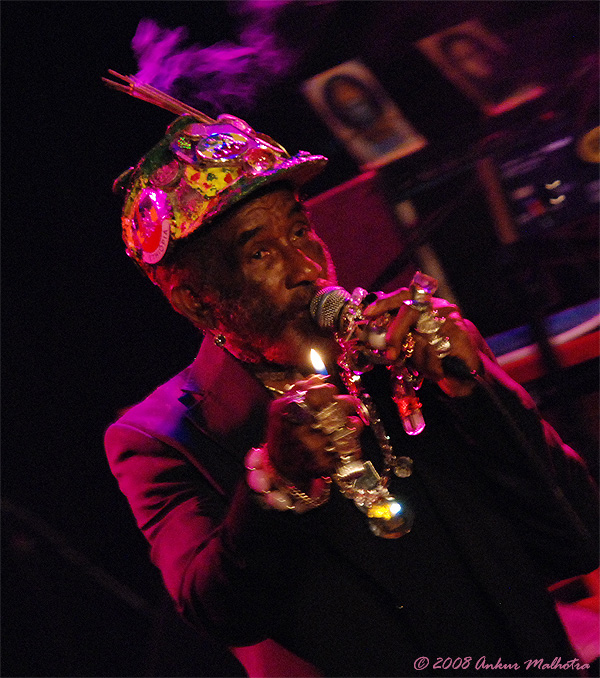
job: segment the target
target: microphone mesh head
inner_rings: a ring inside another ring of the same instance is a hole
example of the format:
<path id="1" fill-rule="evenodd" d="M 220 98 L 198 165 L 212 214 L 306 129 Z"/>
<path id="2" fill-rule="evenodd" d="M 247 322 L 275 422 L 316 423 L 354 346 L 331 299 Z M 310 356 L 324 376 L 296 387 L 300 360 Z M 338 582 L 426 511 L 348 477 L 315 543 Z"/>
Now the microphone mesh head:
<path id="1" fill-rule="evenodd" d="M 344 288 L 331 286 L 324 288 L 317 293 L 313 298 L 310 305 L 310 311 L 311 315 L 318 325 L 323 328 L 330 328 L 336 331 L 340 330 L 340 318 L 342 310 L 351 298 L 351 296 Z"/>

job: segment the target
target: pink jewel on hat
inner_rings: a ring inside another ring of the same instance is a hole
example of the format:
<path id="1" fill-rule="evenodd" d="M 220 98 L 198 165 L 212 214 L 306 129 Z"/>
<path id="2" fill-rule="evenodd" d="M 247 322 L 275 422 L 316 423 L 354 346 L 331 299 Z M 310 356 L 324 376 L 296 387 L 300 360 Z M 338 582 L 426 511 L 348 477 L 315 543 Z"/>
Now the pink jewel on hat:
<path id="1" fill-rule="evenodd" d="M 276 162 L 276 158 L 273 152 L 267 149 L 259 148 L 255 148 L 249 150 L 246 154 L 244 160 L 251 174 L 259 174 L 273 168 Z"/>
<path id="2" fill-rule="evenodd" d="M 173 159 L 171 162 L 158 168 L 150 175 L 149 180 L 151 184 L 157 188 L 164 188 L 175 184 L 180 177 L 183 170 L 177 159 Z"/>
<path id="3" fill-rule="evenodd" d="M 168 247 L 171 228 L 173 221 L 173 212 L 167 194 L 160 189 L 146 188 L 141 191 L 136 202 L 134 213 L 134 223 L 135 235 L 141 248 L 143 261 L 150 264 L 158 262 L 164 255 Z"/>

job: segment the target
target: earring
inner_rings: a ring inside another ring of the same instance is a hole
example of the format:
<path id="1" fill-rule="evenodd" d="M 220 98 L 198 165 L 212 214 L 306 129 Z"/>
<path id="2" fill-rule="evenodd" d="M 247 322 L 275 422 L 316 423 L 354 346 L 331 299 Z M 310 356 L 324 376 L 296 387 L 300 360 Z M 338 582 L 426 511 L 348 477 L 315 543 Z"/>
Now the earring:
<path id="1" fill-rule="evenodd" d="M 224 335 L 222 334 L 214 334 L 213 337 L 214 344 L 218 347 L 224 347 L 226 343 L 226 339 Z"/>

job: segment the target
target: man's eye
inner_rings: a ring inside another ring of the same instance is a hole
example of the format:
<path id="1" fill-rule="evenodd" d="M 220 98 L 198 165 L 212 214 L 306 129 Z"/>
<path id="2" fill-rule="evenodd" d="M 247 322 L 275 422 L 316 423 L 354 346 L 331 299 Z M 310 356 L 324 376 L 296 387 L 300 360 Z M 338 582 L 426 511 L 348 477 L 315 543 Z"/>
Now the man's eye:
<path id="1" fill-rule="evenodd" d="M 295 229 L 294 233 L 294 237 L 297 238 L 301 238 L 305 236 L 309 231 L 309 227 L 305 225 L 304 225 Z"/>
<path id="2" fill-rule="evenodd" d="M 269 252 L 265 249 L 261 249 L 256 251 L 251 255 L 251 259 L 256 260 L 260 260 L 264 258 L 268 253 Z"/>

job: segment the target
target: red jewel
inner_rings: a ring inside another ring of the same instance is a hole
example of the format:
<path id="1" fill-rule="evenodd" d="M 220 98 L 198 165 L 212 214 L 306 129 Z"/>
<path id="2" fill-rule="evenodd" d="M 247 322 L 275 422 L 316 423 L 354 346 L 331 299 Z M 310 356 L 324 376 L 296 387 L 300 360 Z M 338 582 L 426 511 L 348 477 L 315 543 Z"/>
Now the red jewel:
<path id="1" fill-rule="evenodd" d="M 401 398 L 394 398 L 399 412 L 402 417 L 408 417 L 413 412 L 418 409 L 422 408 L 422 405 L 418 398 L 414 396 L 405 396 Z"/>

